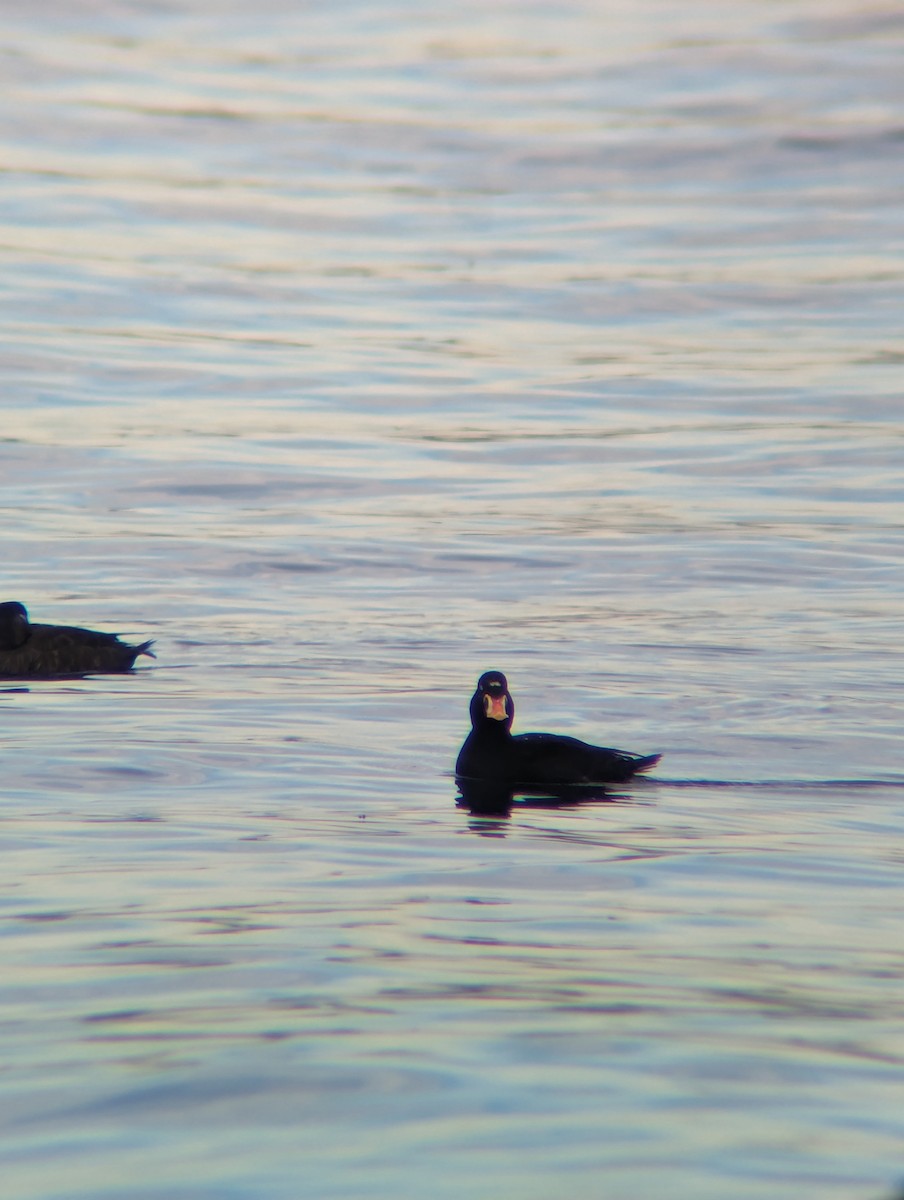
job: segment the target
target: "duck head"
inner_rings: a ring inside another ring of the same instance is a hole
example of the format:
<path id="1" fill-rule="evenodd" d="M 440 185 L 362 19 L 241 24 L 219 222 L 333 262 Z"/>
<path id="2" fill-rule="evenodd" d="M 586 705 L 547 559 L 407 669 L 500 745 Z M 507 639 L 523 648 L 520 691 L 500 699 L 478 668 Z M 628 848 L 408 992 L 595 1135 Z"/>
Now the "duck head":
<path id="1" fill-rule="evenodd" d="M 0 650 L 13 650 L 19 648 L 29 639 L 30 631 L 27 610 L 19 601 L 0 602 Z"/>
<path id="2" fill-rule="evenodd" d="M 487 671 L 479 678 L 476 690 L 470 702 L 470 711 L 471 721 L 474 728 L 491 728 L 495 725 L 509 731 L 512 725 L 514 716 L 514 703 L 508 689 L 506 677 L 499 671 Z"/>

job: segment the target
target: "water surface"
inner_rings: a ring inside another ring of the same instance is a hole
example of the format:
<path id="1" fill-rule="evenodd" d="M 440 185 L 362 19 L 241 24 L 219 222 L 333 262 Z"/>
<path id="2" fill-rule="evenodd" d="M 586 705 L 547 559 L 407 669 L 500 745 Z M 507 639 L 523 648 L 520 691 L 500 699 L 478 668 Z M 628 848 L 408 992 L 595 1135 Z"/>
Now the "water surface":
<path id="1" fill-rule="evenodd" d="M 23 599 L 34 617 L 156 638 L 158 660 L 130 676 L 3 685 L 2 1168 L 15 1200 L 288 1200 L 300 1197 L 584 1197 L 889 1197 L 902 1178 L 904 772 L 901 763 L 902 144 L 901 17 L 888 5 L 638 3 L 628 8 L 385 4 L 111 3 L 2 13 L 8 117 L 3 133 L 0 545 L 4 597 Z M 475 813 L 459 803 L 451 774 L 476 676 L 490 666 L 508 672 L 522 729 L 550 728 L 665 757 L 656 774 L 602 803 Z"/>

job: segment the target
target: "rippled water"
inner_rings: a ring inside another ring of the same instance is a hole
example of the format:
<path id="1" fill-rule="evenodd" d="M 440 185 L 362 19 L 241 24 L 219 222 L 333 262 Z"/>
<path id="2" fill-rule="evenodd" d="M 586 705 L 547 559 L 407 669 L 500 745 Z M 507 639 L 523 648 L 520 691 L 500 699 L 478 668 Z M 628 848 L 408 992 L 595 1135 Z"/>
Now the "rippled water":
<path id="1" fill-rule="evenodd" d="M 45 619 L 157 638 L 158 662 L 127 676 L 3 686 L 1 1159 L 5 1195 L 21 1200 L 278 1200 L 302 1197 L 674 1198 L 889 1197 L 904 1177 L 904 769 L 900 752 L 902 564 L 902 30 L 890 4 L 764 3 L 488 5 L 149 2 L 2 9 L 4 83 L 0 479 L 2 591 Z M 607 802 L 480 815 L 459 803 L 451 773 L 476 675 L 490 666 L 509 673 L 521 729 L 554 728 L 664 758 L 656 774 Z"/>

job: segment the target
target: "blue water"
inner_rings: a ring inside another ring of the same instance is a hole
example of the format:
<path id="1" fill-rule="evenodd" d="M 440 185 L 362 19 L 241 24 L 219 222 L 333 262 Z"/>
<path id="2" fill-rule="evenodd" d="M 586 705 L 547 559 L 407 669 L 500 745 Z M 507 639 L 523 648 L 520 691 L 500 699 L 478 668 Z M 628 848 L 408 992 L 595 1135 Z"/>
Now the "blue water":
<path id="1" fill-rule="evenodd" d="M 0 598 L 22 599 L 34 618 L 156 638 L 157 659 L 129 676 L 2 685 L 0 1169 L 12 1200 L 452 1200 L 815 1198 L 888 1200 L 904 1180 L 904 765 L 901 754 L 904 88 L 901 16 L 889 6 L 641 1 L 622 12 L 591 5 L 367 3 L 100 3 L 4 11 L 0 313 Z M 521 730 L 552 729 L 664 758 L 656 773 L 602 803 L 479 814 L 460 804 L 451 772 L 477 674 L 490 667 L 508 673 Z"/>

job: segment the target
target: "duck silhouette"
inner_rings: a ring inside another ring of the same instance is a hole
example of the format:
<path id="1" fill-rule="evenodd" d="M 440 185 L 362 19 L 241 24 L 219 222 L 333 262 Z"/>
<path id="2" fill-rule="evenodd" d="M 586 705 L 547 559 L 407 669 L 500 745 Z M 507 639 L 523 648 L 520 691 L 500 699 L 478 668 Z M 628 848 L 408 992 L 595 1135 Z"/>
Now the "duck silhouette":
<path id="1" fill-rule="evenodd" d="M 505 675 L 498 671 L 489 671 L 481 675 L 470 703 L 472 729 L 461 748 L 456 764 L 456 777 L 461 781 L 479 780 L 517 790 L 538 787 L 560 788 L 587 785 L 625 782 L 638 773 L 650 770 L 660 759 L 660 754 L 642 755 L 592 745 L 573 737 L 548 733 L 529 733 L 513 735 L 514 704 Z"/>
<path id="2" fill-rule="evenodd" d="M 117 635 L 74 627 L 30 623 L 25 606 L 17 601 L 0 602 L 0 678 L 47 678 L 102 673 L 122 673 L 131 670 L 138 655 L 155 657 L 150 648 L 153 643 L 150 639 L 136 646 L 122 642 Z"/>

